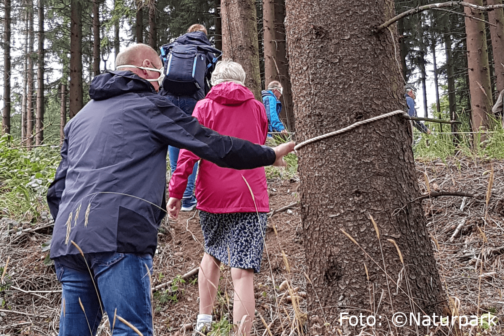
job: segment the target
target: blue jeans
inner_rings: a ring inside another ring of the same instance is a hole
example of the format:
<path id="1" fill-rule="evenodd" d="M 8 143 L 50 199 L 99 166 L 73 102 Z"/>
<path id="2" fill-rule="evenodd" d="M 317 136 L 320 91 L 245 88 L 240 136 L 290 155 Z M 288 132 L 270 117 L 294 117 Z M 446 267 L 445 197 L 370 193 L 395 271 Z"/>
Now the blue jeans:
<path id="1" fill-rule="evenodd" d="M 175 105 L 187 114 L 192 115 L 194 109 L 197 102 L 195 99 L 188 97 L 180 97 L 167 95 L 166 97 Z M 196 163 L 193 169 L 193 173 L 189 176 L 187 186 L 185 191 L 183 195 L 183 199 L 192 198 L 194 192 L 195 182 L 198 167 L 198 163 Z M 171 175 L 175 172 L 177 165 L 179 154 L 180 149 L 169 145 L 168 153 L 170 162 Z"/>
<path id="2" fill-rule="evenodd" d="M 96 291 L 89 272 L 81 255 L 73 256 L 67 256 L 55 259 L 56 273 L 63 289 L 59 336 L 84 336 L 95 335 L 102 318 L 100 303 L 107 315 L 112 329 L 115 313 L 134 326 L 145 336 L 153 335 L 152 312 L 150 279 L 147 269 L 152 273 L 152 258 L 150 254 L 142 255 L 126 253 L 97 253 L 86 255 L 86 259 L 96 284 Z M 113 334 L 117 336 L 137 335 L 132 329 L 116 318 Z M 81 301 L 85 312 L 81 309 Z"/>

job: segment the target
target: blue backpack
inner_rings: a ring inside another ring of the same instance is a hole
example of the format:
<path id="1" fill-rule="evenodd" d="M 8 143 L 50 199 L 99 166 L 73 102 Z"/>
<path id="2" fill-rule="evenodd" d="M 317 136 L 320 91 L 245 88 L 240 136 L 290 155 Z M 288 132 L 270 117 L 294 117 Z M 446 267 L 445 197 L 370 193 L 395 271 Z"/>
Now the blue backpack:
<path id="1" fill-rule="evenodd" d="M 175 95 L 192 95 L 202 88 L 205 88 L 205 81 L 207 76 L 207 72 L 213 67 L 217 60 L 221 55 L 220 51 L 209 46 L 201 45 L 186 45 L 175 43 L 176 44 L 165 45 L 161 47 L 161 58 L 164 64 L 164 72 L 165 76 L 162 85 L 165 91 Z"/>

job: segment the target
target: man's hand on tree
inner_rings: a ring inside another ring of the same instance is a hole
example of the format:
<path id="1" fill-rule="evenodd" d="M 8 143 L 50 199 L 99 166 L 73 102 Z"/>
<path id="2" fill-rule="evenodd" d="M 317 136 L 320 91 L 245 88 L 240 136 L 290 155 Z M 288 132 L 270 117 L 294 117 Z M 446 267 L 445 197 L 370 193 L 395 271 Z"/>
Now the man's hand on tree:
<path id="1" fill-rule="evenodd" d="M 286 166 L 286 163 L 283 158 L 286 155 L 294 151 L 295 143 L 293 142 L 287 142 L 289 143 L 285 143 L 273 148 L 275 152 L 276 156 L 276 160 L 273 164 L 273 166 L 282 167 Z"/>
<path id="2" fill-rule="evenodd" d="M 170 196 L 167 206 L 166 210 L 167 208 L 168 215 L 170 219 L 177 219 L 180 212 L 181 206 L 181 201 L 182 200 L 171 197 Z"/>

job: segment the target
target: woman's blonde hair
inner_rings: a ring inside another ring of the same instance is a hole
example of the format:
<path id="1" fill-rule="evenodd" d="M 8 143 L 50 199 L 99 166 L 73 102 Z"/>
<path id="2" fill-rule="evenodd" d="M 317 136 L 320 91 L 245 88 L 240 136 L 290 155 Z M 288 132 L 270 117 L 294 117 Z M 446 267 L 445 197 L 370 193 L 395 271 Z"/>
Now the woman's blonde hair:
<path id="1" fill-rule="evenodd" d="M 243 86 L 246 78 L 246 74 L 243 68 L 239 63 L 228 60 L 224 60 L 217 63 L 216 67 L 211 77 L 211 84 L 214 86 L 221 83 L 226 82 L 234 82 Z"/>
<path id="2" fill-rule="evenodd" d="M 195 32 L 200 31 L 205 33 L 205 35 L 208 35 L 206 28 L 203 25 L 199 24 L 193 24 L 188 28 L 187 33 Z"/>

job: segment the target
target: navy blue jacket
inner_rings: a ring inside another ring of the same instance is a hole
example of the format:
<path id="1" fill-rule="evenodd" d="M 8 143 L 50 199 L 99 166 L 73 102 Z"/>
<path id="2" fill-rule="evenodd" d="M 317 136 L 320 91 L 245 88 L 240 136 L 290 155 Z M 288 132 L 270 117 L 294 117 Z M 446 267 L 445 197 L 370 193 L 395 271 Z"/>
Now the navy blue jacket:
<path id="1" fill-rule="evenodd" d="M 211 46 L 206 34 L 200 31 L 195 32 L 187 33 L 179 37 L 173 42 L 167 45 L 168 47 L 174 45 L 178 44 L 187 45 L 204 45 Z M 188 96 L 198 101 L 205 98 L 206 94 L 210 91 L 210 87 L 208 84 L 211 78 L 211 74 L 215 67 L 213 60 L 214 56 L 219 56 L 215 55 L 207 54 L 207 64 L 212 64 L 210 68 L 207 69 L 206 76 L 205 87 L 200 89 L 192 95 Z M 164 91 L 161 87 L 160 92 L 161 95 L 171 95 L 171 93 Z"/>
<path id="2" fill-rule="evenodd" d="M 239 169 L 250 169 L 272 164 L 275 160 L 275 153 L 271 149 L 239 139 L 221 135 L 200 125 L 197 120 L 183 112 L 164 97 L 157 94 L 151 84 L 129 71 L 116 71 L 95 77 L 90 88 L 91 101 L 65 126 L 65 139 L 61 149 L 61 162 L 57 170 L 55 178 L 48 191 L 47 200 L 55 222 L 51 251 L 51 258 L 80 253 L 70 242 L 75 241 L 85 253 L 112 252 L 155 254 L 158 228 L 165 214 L 166 170 L 167 145 L 188 149 L 203 159 L 224 167 Z"/>
<path id="3" fill-rule="evenodd" d="M 406 94 L 405 96 L 408 108 L 408 112 L 409 116 L 413 117 L 417 117 L 416 107 L 415 106 L 415 102 L 413 98 Z M 427 133 L 428 129 L 422 122 L 416 120 L 412 121 L 412 122 L 415 128 L 417 128 L 420 132 L 425 133 Z"/>

